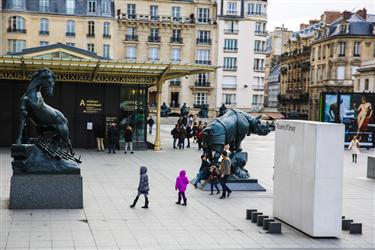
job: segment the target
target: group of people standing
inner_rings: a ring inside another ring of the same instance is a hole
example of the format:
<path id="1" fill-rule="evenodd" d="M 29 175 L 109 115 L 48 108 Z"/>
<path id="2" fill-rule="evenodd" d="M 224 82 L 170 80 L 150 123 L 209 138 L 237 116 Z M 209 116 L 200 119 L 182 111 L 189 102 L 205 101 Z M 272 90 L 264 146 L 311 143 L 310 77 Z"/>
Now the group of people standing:
<path id="1" fill-rule="evenodd" d="M 111 153 L 115 154 L 116 152 L 116 148 L 119 142 L 119 137 L 120 135 L 119 130 L 116 125 L 116 123 L 111 123 L 110 128 L 109 126 L 107 133 L 108 147 L 108 151 L 109 155 Z M 133 154 L 134 153 L 133 148 L 133 132 L 132 128 L 130 125 L 126 126 L 124 132 L 125 148 L 124 152 L 126 155 L 128 151 L 130 148 L 130 153 Z M 97 147 L 97 151 L 104 151 L 104 141 L 105 133 L 104 126 L 99 125 L 101 126 L 96 127 L 94 131 L 94 135 L 96 138 Z"/>
<path id="2" fill-rule="evenodd" d="M 187 144 L 186 147 L 190 149 L 190 140 L 193 139 L 193 143 L 197 142 L 198 144 L 198 150 L 202 149 L 202 133 L 203 129 L 207 126 L 207 123 L 202 123 L 201 121 L 197 122 L 196 123 L 195 118 L 192 114 L 188 116 L 182 116 L 177 122 L 177 123 L 173 129 L 172 128 L 171 134 L 173 138 L 173 148 L 175 149 L 179 148 L 180 149 L 184 149 L 185 147 L 185 140 Z"/>

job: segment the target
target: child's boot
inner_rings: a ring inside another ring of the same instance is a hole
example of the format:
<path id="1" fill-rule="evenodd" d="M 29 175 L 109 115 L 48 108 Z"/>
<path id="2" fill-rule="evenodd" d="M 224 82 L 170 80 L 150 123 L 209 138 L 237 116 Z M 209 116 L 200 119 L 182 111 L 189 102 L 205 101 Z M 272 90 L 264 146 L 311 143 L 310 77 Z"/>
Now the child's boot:
<path id="1" fill-rule="evenodd" d="M 137 196 L 133 202 L 132 206 L 131 204 L 130 207 L 133 208 L 134 208 L 137 202 L 139 197 Z"/>
<path id="2" fill-rule="evenodd" d="M 148 208 L 149 200 L 148 202 L 148 197 L 145 197 L 145 205 L 141 208 L 143 208 L 147 209 Z"/>
<path id="3" fill-rule="evenodd" d="M 180 205 L 184 206 L 187 206 L 187 200 L 184 200 L 184 203 Z"/>

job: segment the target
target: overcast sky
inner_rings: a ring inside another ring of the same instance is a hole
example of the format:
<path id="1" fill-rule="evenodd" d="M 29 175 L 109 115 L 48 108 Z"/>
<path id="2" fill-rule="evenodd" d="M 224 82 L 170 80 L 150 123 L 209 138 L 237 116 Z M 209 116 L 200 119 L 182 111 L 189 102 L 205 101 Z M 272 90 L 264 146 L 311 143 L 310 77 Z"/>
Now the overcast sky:
<path id="1" fill-rule="evenodd" d="M 290 30 L 297 31 L 299 28 L 299 23 L 306 22 L 311 19 L 319 19 L 322 13 L 327 10 L 342 11 L 347 10 L 351 11 L 366 8 L 368 13 L 375 14 L 375 0 L 268 0 L 268 31 L 273 31 L 274 27 L 281 26 L 282 24 Z"/>

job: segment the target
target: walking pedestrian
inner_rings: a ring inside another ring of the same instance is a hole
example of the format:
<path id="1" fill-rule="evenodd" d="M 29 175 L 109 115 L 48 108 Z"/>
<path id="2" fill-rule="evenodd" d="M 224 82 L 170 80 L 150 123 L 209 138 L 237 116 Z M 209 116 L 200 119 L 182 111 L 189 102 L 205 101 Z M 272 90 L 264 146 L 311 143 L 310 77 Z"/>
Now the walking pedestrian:
<path id="1" fill-rule="evenodd" d="M 211 191 L 210 195 L 213 195 L 213 188 L 215 187 L 217 191 L 216 195 L 217 194 L 220 194 L 220 191 L 217 184 L 218 184 L 219 180 L 219 176 L 215 164 L 211 164 L 210 169 L 209 182 L 211 186 Z"/>
<path id="2" fill-rule="evenodd" d="M 192 129 L 193 139 L 193 143 L 197 142 L 196 141 L 197 130 L 198 126 L 196 122 L 194 122 Z"/>
<path id="3" fill-rule="evenodd" d="M 129 206 L 132 208 L 134 208 L 138 200 L 140 195 L 144 195 L 145 199 L 145 203 L 143 207 L 141 207 L 147 209 L 148 207 L 149 202 L 148 197 L 149 188 L 149 184 L 147 172 L 147 167 L 143 166 L 141 166 L 140 169 L 140 178 L 138 188 L 138 193 L 132 205 Z"/>
<path id="4" fill-rule="evenodd" d="M 112 151 L 114 155 L 116 153 L 115 148 L 118 142 L 119 137 L 119 133 L 115 123 L 112 123 L 109 129 L 108 130 L 107 136 L 108 138 L 108 145 L 109 149 L 108 153 L 110 154 Z"/>
<path id="5" fill-rule="evenodd" d="M 171 134 L 173 138 L 173 148 L 176 149 L 177 149 L 176 144 L 176 143 L 179 139 L 180 132 L 179 125 L 180 124 L 176 124 L 174 129 L 171 132 Z"/>
<path id="6" fill-rule="evenodd" d="M 132 154 L 134 153 L 133 150 L 133 143 L 132 145 L 133 138 L 132 140 L 133 136 L 132 128 L 129 124 L 129 126 L 127 126 L 124 133 L 125 145 L 124 153 L 127 154 L 128 148 L 129 146 L 130 150 L 131 155 Z"/>
<path id="7" fill-rule="evenodd" d="M 176 179 L 175 189 L 178 190 L 178 201 L 175 203 L 179 205 L 186 206 L 187 204 L 187 199 L 185 193 L 187 186 L 189 182 L 188 178 L 186 176 L 186 172 L 185 170 L 181 170 L 178 177 Z M 183 199 L 183 203 L 181 205 L 181 199 Z"/>
<path id="8" fill-rule="evenodd" d="M 194 183 L 194 187 L 197 188 L 198 183 L 200 183 L 202 179 L 203 180 L 208 178 L 209 174 L 210 163 L 207 161 L 207 157 L 204 153 L 202 156 L 201 154 L 201 165 L 198 172 L 197 177 Z"/>
<path id="9" fill-rule="evenodd" d="M 151 115 L 149 119 L 148 119 L 147 123 L 149 126 L 149 133 L 151 136 L 152 132 L 152 128 L 155 122 L 154 121 Z"/>
<path id="10" fill-rule="evenodd" d="M 103 125 L 99 125 L 95 128 L 94 133 L 96 140 L 97 147 L 97 151 L 104 151 L 104 140 L 105 132 L 104 127 Z"/>
<path id="11" fill-rule="evenodd" d="M 228 156 L 228 155 L 227 151 L 223 150 L 222 153 L 222 161 L 221 163 L 219 172 L 221 180 L 220 180 L 222 188 L 222 196 L 219 198 L 221 199 L 225 199 L 223 198 L 229 197 L 232 192 L 232 190 L 227 186 L 227 182 L 229 177 L 231 173 L 231 162 Z M 226 193 L 228 193 L 227 197 L 226 194 Z"/>
<path id="12" fill-rule="evenodd" d="M 198 150 L 201 150 L 202 148 L 202 142 L 203 134 L 203 130 L 202 126 L 198 126 L 197 131 L 196 139 L 197 139 L 198 146 Z"/>
<path id="13" fill-rule="evenodd" d="M 358 136 L 353 136 L 353 139 L 352 139 L 348 148 L 349 149 L 351 150 L 352 154 L 352 161 L 353 163 L 357 163 L 357 157 L 360 152 L 359 149 L 360 146 L 359 141 L 357 137 Z"/>
<path id="14" fill-rule="evenodd" d="M 184 149 L 186 136 L 186 129 L 182 126 L 180 129 L 179 137 L 179 141 L 178 146 L 179 144 L 179 149 Z"/>

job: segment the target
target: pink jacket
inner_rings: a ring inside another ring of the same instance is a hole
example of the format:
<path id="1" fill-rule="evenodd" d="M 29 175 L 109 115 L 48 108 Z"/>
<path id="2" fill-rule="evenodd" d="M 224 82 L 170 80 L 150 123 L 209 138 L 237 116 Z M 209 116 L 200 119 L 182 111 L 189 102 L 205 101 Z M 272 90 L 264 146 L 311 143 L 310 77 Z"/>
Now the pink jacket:
<path id="1" fill-rule="evenodd" d="M 186 172 L 185 170 L 181 170 L 179 175 L 176 179 L 176 181 L 175 188 L 178 189 L 179 192 L 185 192 L 186 188 L 189 183 L 189 181 L 187 177 L 186 176 Z"/>

